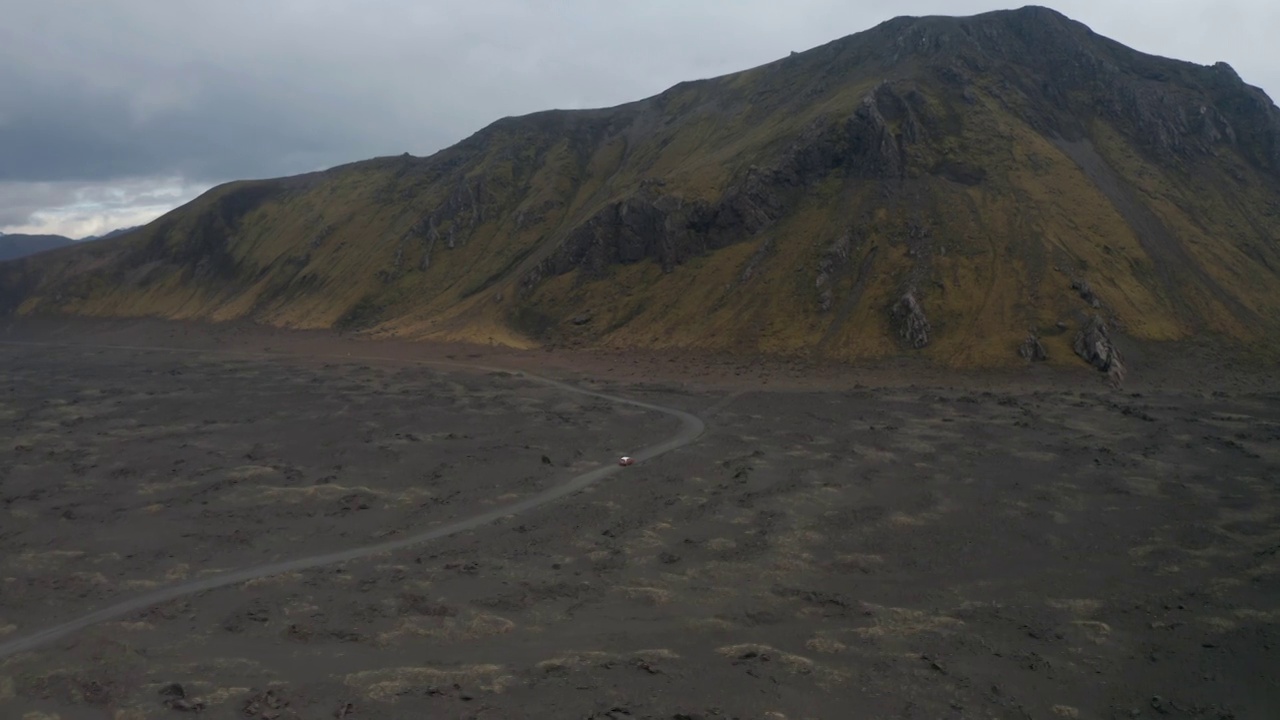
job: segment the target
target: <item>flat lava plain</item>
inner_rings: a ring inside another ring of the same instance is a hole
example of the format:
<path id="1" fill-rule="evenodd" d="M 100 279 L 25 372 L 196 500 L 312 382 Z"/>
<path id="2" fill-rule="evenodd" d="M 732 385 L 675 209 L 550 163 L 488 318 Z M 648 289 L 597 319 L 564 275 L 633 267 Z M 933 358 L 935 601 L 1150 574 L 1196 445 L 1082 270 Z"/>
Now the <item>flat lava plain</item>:
<path id="1" fill-rule="evenodd" d="M 709 430 L 697 443 L 621 471 L 573 497 L 458 536 L 360 561 L 256 580 L 167 602 L 0 660 L 0 717 L 30 720 L 171 718 L 184 706 L 216 718 L 1069 718 L 1252 718 L 1280 716 L 1280 395 L 1267 385 L 1206 386 L 1173 381 L 1115 390 L 1082 373 L 977 386 L 970 382 L 763 383 L 726 373 L 722 383 L 674 363 L 610 380 L 597 364 L 539 364 L 538 357 L 435 348 L 435 359 L 511 366 L 702 416 Z M 377 361 L 378 343 L 266 333 L 235 338 L 156 322 L 130 334 L 6 331 L 0 339 L 61 343 L 0 347 L 0 643 L 150 590 L 220 571 L 375 543 L 517 500 L 673 434 L 669 416 L 557 391 L 515 374 L 425 367 L 408 351 Z"/>

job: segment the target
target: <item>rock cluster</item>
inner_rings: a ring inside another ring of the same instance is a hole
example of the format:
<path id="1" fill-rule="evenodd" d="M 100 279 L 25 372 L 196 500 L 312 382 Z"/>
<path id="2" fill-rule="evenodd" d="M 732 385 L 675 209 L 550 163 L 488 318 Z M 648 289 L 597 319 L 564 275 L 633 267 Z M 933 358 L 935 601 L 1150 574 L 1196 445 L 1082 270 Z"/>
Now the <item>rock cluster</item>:
<path id="1" fill-rule="evenodd" d="M 1036 362 L 1047 360 L 1047 351 L 1037 335 L 1031 332 L 1019 347 L 1018 352 L 1020 356 L 1027 361 Z"/>
<path id="2" fill-rule="evenodd" d="M 921 349 L 929 343 L 931 327 L 921 305 L 912 290 L 904 294 L 893 307 L 891 311 L 891 316 L 897 325 L 899 336 L 915 349 Z"/>
<path id="3" fill-rule="evenodd" d="M 820 312 L 827 312 L 831 310 L 834 300 L 833 284 L 832 279 L 834 274 L 847 263 L 850 257 L 852 245 L 850 233 L 845 233 L 822 253 L 818 265 L 818 272 L 815 283 L 818 290 L 818 303 Z"/>
<path id="4" fill-rule="evenodd" d="M 1125 368 L 1119 352 L 1115 347 L 1110 336 L 1108 325 L 1102 317 L 1094 314 L 1085 324 L 1077 334 L 1074 341 L 1074 350 L 1076 354 L 1099 370 L 1107 373 L 1113 383 L 1121 383 L 1125 374 Z"/>
<path id="5" fill-rule="evenodd" d="M 1094 308 L 1101 308 L 1101 302 L 1088 282 L 1083 280 L 1077 280 L 1072 282 L 1072 289 L 1076 291 L 1082 299 Z"/>

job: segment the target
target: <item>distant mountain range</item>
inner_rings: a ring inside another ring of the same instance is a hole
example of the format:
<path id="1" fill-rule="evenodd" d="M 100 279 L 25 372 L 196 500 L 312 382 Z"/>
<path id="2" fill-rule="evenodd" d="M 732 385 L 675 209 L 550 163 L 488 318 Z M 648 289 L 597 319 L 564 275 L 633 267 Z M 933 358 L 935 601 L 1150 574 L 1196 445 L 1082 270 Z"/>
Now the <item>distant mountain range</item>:
<path id="1" fill-rule="evenodd" d="M 63 236 L 56 235 L 0 234 L 0 261 L 15 259 L 69 245 L 76 241 Z"/>
<path id="2" fill-rule="evenodd" d="M 142 226 L 132 226 L 130 227 L 116 229 L 102 235 L 88 236 L 80 239 L 79 242 L 84 242 L 96 240 L 110 239 L 137 229 Z"/>
<path id="3" fill-rule="evenodd" d="M 1280 353 L 1280 109 L 1223 63 L 1207 66 L 1142 54 L 1049 9 L 1032 7 L 968 17 L 898 17 L 866 31 L 735 74 L 678 84 L 659 95 L 611 108 L 545 112 L 501 119 L 432 157 L 382 157 L 297 177 L 223 184 L 132 234 L 0 265 L 0 313 L 236 319 L 286 327 L 362 329 L 372 334 L 536 346 L 691 349 L 739 354 L 767 353 L 846 361 L 915 354 L 954 367 L 1016 365 L 1030 359 L 1114 369 L 1111 339 L 1121 335 L 1139 341 L 1206 339 Z"/>
<path id="4" fill-rule="evenodd" d="M 71 245 L 78 242 L 86 242 L 113 238 L 136 229 L 136 226 L 114 230 L 103 235 L 91 236 L 76 240 L 64 236 L 52 234 L 10 234 L 0 233 L 0 262 L 20 258 Z"/>

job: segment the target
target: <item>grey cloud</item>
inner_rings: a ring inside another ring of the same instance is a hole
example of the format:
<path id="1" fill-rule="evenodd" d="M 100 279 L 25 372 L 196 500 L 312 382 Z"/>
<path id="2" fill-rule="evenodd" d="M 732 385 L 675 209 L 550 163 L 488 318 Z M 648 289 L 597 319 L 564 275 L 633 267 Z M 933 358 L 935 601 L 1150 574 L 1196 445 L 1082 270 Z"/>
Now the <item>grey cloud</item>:
<path id="1" fill-rule="evenodd" d="M 174 206 L 189 201 L 208 187 L 202 184 L 191 185 L 178 178 L 142 178 L 138 179 L 118 179 L 101 183 L 63 182 L 0 182 L 0 225 L 6 232 L 49 233 L 75 238 L 102 234 L 111 230 L 146 223 Z"/>
<path id="2" fill-rule="evenodd" d="M 85 3 L 68 0 L 0 0 L 0 181 L 103 183 L 119 178 L 180 176 L 193 183 L 303 172 L 375 155 L 432 152 L 501 117 L 551 108 L 599 107 L 639 99 L 679 82 L 744 69 L 862 30 L 895 15 L 966 14 L 1000 8 L 990 0 L 792 0 L 661 0 L 607 4 L 593 0 L 485 0 L 469 2 L 404 0 L 349 2 L 225 0 L 208 4 L 137 0 Z M 1280 28 L 1280 5 L 1270 0 L 1062 0 L 1052 6 L 1115 39 L 1147 52 L 1205 63 L 1226 60 L 1252 84 L 1280 90 L 1280 54 L 1271 48 Z M 19 211 L 10 206 L 0 210 L 5 219 Z"/>
<path id="3" fill-rule="evenodd" d="M 297 100 L 251 76 L 242 76 L 219 68 L 189 67 L 179 94 L 172 99 L 154 99 L 145 91 L 146 79 L 140 79 L 141 93 L 85 87 L 70 90 L 59 82 L 25 83 L 11 81 L 13 63 L 5 63 L 9 70 L 0 72 L 0 97 L 4 97 L 0 130 L 0 180 L 99 180 L 162 173 L 179 173 L 192 178 L 218 179 L 275 174 L 313 168 L 351 157 L 349 153 L 373 150 L 372 133 L 354 127 L 357 123 L 330 108 L 338 103 L 314 96 Z"/>

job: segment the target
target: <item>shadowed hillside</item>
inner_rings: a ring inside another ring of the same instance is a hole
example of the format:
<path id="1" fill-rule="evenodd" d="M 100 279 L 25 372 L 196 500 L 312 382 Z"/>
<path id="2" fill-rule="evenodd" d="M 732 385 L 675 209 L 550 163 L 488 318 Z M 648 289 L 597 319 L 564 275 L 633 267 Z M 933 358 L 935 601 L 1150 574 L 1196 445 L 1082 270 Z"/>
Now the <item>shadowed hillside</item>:
<path id="1" fill-rule="evenodd" d="M 658 96 L 610 109 L 548 112 L 500 120 L 435 156 L 378 158 L 296 178 L 227 184 L 129 235 L 0 265 L 0 307 L 21 314 L 60 313 L 252 321 L 290 327 L 336 327 L 411 337 L 506 343 L 695 349 L 798 354 L 850 361 L 913 352 L 949 366 L 995 366 L 1038 359 L 1121 370 L 1110 340 L 1118 333 L 1145 341 L 1211 337 L 1232 346 L 1274 351 L 1280 312 L 1280 109 L 1225 64 L 1206 67 L 1137 53 L 1047 9 L 1033 7 L 966 18 L 898 18 L 866 31 L 742 73 L 677 85 Z"/>

